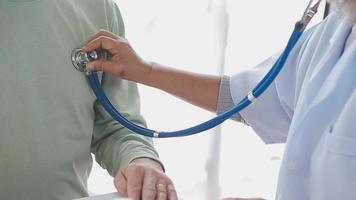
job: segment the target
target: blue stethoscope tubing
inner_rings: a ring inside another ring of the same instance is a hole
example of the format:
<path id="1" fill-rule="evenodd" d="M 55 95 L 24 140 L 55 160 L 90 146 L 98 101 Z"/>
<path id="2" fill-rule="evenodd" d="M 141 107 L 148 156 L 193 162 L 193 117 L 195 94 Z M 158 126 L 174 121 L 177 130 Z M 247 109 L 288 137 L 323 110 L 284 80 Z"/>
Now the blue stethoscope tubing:
<path id="1" fill-rule="evenodd" d="M 207 121 L 192 127 L 185 129 L 177 131 L 167 132 L 160 132 L 143 127 L 140 126 L 130 121 L 121 114 L 112 104 L 106 95 L 101 86 L 98 76 L 97 72 L 86 72 L 86 76 L 88 81 L 98 100 L 107 112 L 116 120 L 125 127 L 134 132 L 147 137 L 159 138 L 163 138 L 182 137 L 193 135 L 208 130 L 217 126 L 241 111 L 247 107 L 256 99 L 262 94 L 263 94 L 276 78 L 281 70 L 282 70 L 289 55 L 298 41 L 302 34 L 305 28 L 306 24 L 303 24 L 303 19 L 307 13 L 305 12 L 302 20 L 297 22 L 292 33 L 285 49 L 276 62 L 266 75 L 250 93 L 241 100 L 238 104 L 228 111 L 217 116 Z M 309 9 L 312 0 L 311 0 L 309 4 L 307 9 Z"/>

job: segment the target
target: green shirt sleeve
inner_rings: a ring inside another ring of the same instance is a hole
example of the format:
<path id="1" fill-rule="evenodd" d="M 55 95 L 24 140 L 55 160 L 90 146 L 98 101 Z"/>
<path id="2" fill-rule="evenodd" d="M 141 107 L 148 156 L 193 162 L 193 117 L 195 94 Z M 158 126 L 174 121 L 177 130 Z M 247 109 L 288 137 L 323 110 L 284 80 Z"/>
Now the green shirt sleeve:
<path id="1" fill-rule="evenodd" d="M 127 165 L 134 159 L 142 157 L 150 158 L 159 162 L 159 157 L 153 146 L 152 139 L 136 134 L 124 127 L 110 116 L 97 101 L 94 106 L 95 117 L 93 138 L 92 141 L 91 151 L 95 154 L 96 160 L 103 168 L 107 169 L 111 176 L 115 176 L 118 170 L 123 166 Z M 131 121 L 139 125 L 144 126 L 146 125 L 145 121 L 140 114 L 140 103 L 138 89 L 135 83 L 117 78 L 110 74 L 103 74 L 102 79 L 102 86 L 108 97 L 120 112 Z M 107 7 L 112 10 L 108 12 L 108 24 L 112 32 L 124 38 L 124 24 L 118 8 L 115 3 L 108 1 L 113 4 Z"/>

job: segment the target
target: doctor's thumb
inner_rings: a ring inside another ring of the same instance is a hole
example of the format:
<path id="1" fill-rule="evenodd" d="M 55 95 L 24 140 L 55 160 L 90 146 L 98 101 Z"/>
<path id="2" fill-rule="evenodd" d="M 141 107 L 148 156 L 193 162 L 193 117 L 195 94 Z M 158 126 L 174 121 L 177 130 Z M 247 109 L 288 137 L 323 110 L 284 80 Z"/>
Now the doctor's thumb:
<path id="1" fill-rule="evenodd" d="M 92 62 L 91 62 L 86 65 L 86 69 L 89 71 L 101 71 L 113 74 L 116 76 L 121 76 L 123 70 L 117 63 L 110 61 L 100 60 L 96 60 Z"/>

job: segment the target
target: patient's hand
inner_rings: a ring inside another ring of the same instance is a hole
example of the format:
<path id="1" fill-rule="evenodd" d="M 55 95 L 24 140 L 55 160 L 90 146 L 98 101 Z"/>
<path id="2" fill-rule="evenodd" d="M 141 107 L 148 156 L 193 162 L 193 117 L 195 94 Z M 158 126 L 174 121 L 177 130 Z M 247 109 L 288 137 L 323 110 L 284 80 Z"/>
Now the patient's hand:
<path id="1" fill-rule="evenodd" d="M 133 200 L 178 200 L 177 195 L 173 184 L 171 180 L 167 177 L 162 168 L 160 164 L 153 160 L 146 158 L 140 158 L 133 161 L 127 166 L 122 168 L 117 174 L 114 180 L 115 187 L 117 188 L 118 192 L 125 196 L 126 196 Z"/>

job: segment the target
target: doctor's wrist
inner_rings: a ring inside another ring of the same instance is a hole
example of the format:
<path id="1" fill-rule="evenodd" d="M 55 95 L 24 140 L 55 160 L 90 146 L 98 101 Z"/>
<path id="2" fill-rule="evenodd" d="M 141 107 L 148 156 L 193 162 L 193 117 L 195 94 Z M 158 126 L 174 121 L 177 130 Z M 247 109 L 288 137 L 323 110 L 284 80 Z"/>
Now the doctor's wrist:
<path id="1" fill-rule="evenodd" d="M 153 72 L 154 74 L 154 68 L 158 67 L 157 66 L 157 63 L 153 62 L 144 62 L 143 65 L 144 70 L 143 75 L 140 80 L 136 81 L 138 82 L 145 85 L 153 87 L 154 85 L 154 77 Z"/>
<path id="2" fill-rule="evenodd" d="M 152 69 L 152 67 L 150 63 L 145 61 L 141 61 L 133 63 L 132 63 L 126 66 L 122 72 L 118 76 L 124 79 L 138 83 L 145 84 L 143 85 L 148 85 L 150 81 L 149 80 Z"/>

